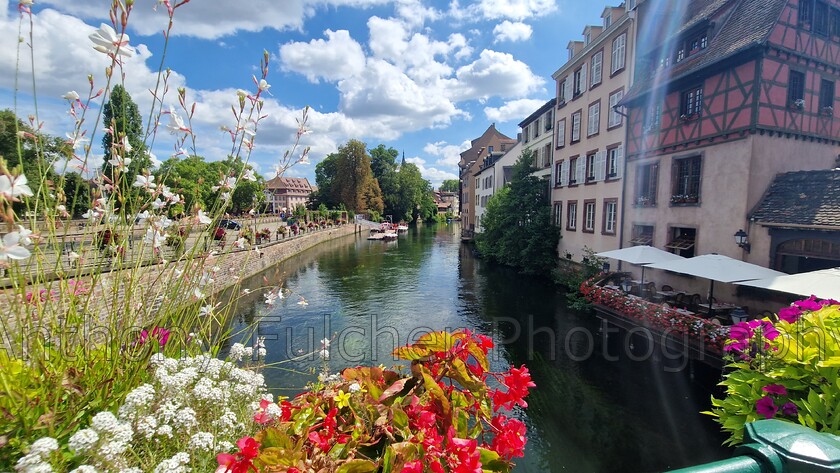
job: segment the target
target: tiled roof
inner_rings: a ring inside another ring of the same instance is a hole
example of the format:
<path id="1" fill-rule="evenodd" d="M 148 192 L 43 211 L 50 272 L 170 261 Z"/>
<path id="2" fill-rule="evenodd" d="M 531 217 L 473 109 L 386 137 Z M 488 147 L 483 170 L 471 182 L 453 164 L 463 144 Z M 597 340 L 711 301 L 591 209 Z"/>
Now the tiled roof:
<path id="1" fill-rule="evenodd" d="M 701 70 L 742 52 L 765 43 L 787 0 L 693 0 L 687 9 L 681 23 L 681 27 L 668 38 L 648 38 L 646 43 L 660 45 L 677 39 L 684 33 L 700 23 L 711 20 L 715 22 L 714 31 L 706 49 L 668 68 L 661 70 L 655 75 L 639 78 L 625 97 L 624 103 L 632 101 L 650 90 L 655 84 L 664 85 L 674 81 L 694 75 Z M 666 5 L 673 5 L 684 1 L 672 3 L 666 0 Z"/>
<path id="2" fill-rule="evenodd" d="M 275 177 L 265 183 L 266 189 L 272 189 L 295 190 L 307 192 L 312 191 L 312 187 L 307 178 L 281 177 Z"/>
<path id="3" fill-rule="evenodd" d="M 749 217 L 759 223 L 787 224 L 811 226 L 832 226 L 840 229 L 840 168 L 829 170 L 803 171 L 791 172 L 777 175 L 764 196 Z"/>

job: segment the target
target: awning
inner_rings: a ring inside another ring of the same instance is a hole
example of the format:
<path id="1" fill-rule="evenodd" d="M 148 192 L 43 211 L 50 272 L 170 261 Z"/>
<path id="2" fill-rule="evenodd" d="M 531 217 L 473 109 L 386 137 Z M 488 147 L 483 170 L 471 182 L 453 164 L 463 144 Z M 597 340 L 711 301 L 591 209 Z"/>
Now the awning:
<path id="1" fill-rule="evenodd" d="M 677 250 L 686 250 L 692 248 L 695 244 L 695 237 L 683 235 L 673 240 L 664 246 L 667 248 Z"/>
<path id="2" fill-rule="evenodd" d="M 747 286 L 762 288 L 775 291 L 806 296 L 814 295 L 820 298 L 840 300 L 840 268 L 833 268 L 803 273 L 773 277 L 741 282 L 736 284 Z"/>

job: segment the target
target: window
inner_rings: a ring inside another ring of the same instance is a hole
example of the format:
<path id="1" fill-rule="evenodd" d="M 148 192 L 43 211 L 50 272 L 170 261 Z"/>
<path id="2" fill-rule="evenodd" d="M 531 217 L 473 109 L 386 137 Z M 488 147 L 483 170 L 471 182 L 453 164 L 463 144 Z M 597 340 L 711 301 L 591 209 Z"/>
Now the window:
<path id="1" fill-rule="evenodd" d="M 547 143 L 544 147 L 543 151 L 544 161 L 543 167 L 548 169 L 551 165 L 552 159 L 552 155 L 551 144 Z"/>
<path id="2" fill-rule="evenodd" d="M 603 50 L 600 50 L 592 56 L 591 65 L 591 85 L 594 86 L 601 83 L 602 79 L 602 70 L 603 54 Z"/>
<path id="3" fill-rule="evenodd" d="M 565 128 L 566 122 L 565 118 L 557 121 L 556 136 L 556 147 L 561 148 L 565 146 Z"/>
<path id="4" fill-rule="evenodd" d="M 649 105 L 645 112 L 644 127 L 643 131 L 648 132 L 659 130 L 660 126 L 661 116 L 661 104 L 659 103 Z"/>
<path id="5" fill-rule="evenodd" d="M 632 237 L 630 241 L 634 246 L 639 245 L 652 245 L 653 241 L 654 231 L 654 225 L 635 225 L 634 223 L 632 230 Z"/>
<path id="6" fill-rule="evenodd" d="M 573 96 L 575 97 L 579 95 L 586 90 L 587 86 L 586 79 L 586 72 L 587 66 L 585 62 L 581 67 L 574 72 L 573 77 Z"/>
<path id="7" fill-rule="evenodd" d="M 586 156 L 586 160 L 585 181 L 590 182 L 595 180 L 595 169 L 596 153 L 593 153 Z"/>
<path id="8" fill-rule="evenodd" d="M 539 116 L 533 123 L 530 127 L 532 129 L 533 133 L 533 137 L 536 139 L 540 134 L 540 121 Z"/>
<path id="9" fill-rule="evenodd" d="M 615 235 L 616 231 L 617 213 L 617 199 L 604 199 L 604 211 L 602 227 L 602 233 L 604 234 Z"/>
<path id="10" fill-rule="evenodd" d="M 819 35 L 827 36 L 829 31 L 829 13 L 828 4 L 822 0 L 817 0 L 814 7 L 813 24 L 813 32 Z"/>
<path id="11" fill-rule="evenodd" d="M 568 201 L 567 204 L 567 222 L 566 226 L 567 230 L 576 231 L 577 206 L 577 201 Z"/>
<path id="12" fill-rule="evenodd" d="M 555 187 L 558 187 L 562 185 L 562 167 L 563 162 L 559 162 L 555 164 L 554 172 L 555 178 Z"/>
<path id="13" fill-rule="evenodd" d="M 587 29 L 584 35 L 584 45 L 588 45 L 591 41 L 591 29 Z"/>
<path id="14" fill-rule="evenodd" d="M 703 94 L 702 87 L 696 87 L 682 93 L 680 113 L 681 113 L 681 118 L 685 118 L 700 115 L 702 108 L 702 96 Z"/>
<path id="15" fill-rule="evenodd" d="M 664 246 L 677 255 L 687 258 L 695 256 L 696 229 L 679 227 L 675 227 L 671 229 L 671 237 L 669 243 Z"/>
<path id="16" fill-rule="evenodd" d="M 831 36 L 840 36 L 840 10 L 832 8 L 831 13 Z"/>
<path id="17" fill-rule="evenodd" d="M 593 103 L 589 106 L 588 115 L 588 119 L 587 136 L 591 136 L 599 132 L 600 118 L 600 101 Z"/>
<path id="18" fill-rule="evenodd" d="M 622 116 L 617 110 L 618 104 L 621 100 L 623 96 L 623 90 L 614 93 L 609 96 L 609 104 L 608 125 L 608 129 L 618 126 L 622 124 Z"/>
<path id="19" fill-rule="evenodd" d="M 553 203 L 552 217 L 552 221 L 555 226 L 560 226 L 562 223 L 562 202 L 558 201 Z"/>
<path id="20" fill-rule="evenodd" d="M 820 106 L 821 110 L 825 110 L 827 107 L 831 107 L 833 109 L 835 90 L 835 82 L 832 80 L 826 80 L 821 80 L 820 97 Z"/>
<path id="21" fill-rule="evenodd" d="M 626 34 L 625 32 L 613 40 L 612 44 L 611 65 L 611 74 L 614 74 L 625 67 L 625 56 Z"/>
<path id="22" fill-rule="evenodd" d="M 475 187 L 478 191 L 479 190 L 481 189 L 480 184 L 480 178 L 477 177 L 475 180 Z"/>
<path id="23" fill-rule="evenodd" d="M 790 106 L 794 106 L 798 108 L 804 107 L 804 90 L 805 76 L 803 72 L 791 70 L 789 75 L 788 92 L 788 102 Z"/>
<path id="24" fill-rule="evenodd" d="M 584 215 L 585 215 L 583 232 L 594 233 L 595 227 L 596 207 L 595 209 L 596 204 L 594 200 L 585 200 L 584 203 Z"/>
<path id="25" fill-rule="evenodd" d="M 528 126 L 526 126 L 522 128 L 522 135 L 524 139 L 524 142 L 527 143 L 530 141 L 530 131 Z"/>
<path id="26" fill-rule="evenodd" d="M 811 23 L 812 19 L 812 14 L 813 0 L 799 0 L 798 18 L 798 22 L 800 26 Z"/>
<path id="27" fill-rule="evenodd" d="M 577 184 L 578 164 L 578 157 L 574 157 L 569 159 L 569 174 L 568 179 L 569 185 Z"/>
<path id="28" fill-rule="evenodd" d="M 551 110 L 549 110 L 544 117 L 545 129 L 545 131 L 549 131 L 552 129 L 553 125 L 553 114 Z"/>
<path id="29" fill-rule="evenodd" d="M 687 38 L 685 41 L 679 44 L 675 58 L 676 62 L 680 62 L 686 58 L 696 54 L 708 46 L 708 34 L 704 32 L 701 34 Z"/>
<path id="30" fill-rule="evenodd" d="M 695 204 L 699 202 L 701 171 L 701 159 L 699 155 L 694 157 L 678 159 L 674 160 L 673 173 L 673 184 L 671 200 L 672 204 Z"/>
<path id="31" fill-rule="evenodd" d="M 564 104 L 567 99 L 566 94 L 566 84 L 569 80 L 568 77 L 560 81 L 558 85 L 558 106 Z"/>
<path id="32" fill-rule="evenodd" d="M 611 14 L 609 14 L 603 18 L 603 24 L 604 29 L 607 29 L 612 23 L 612 21 Z"/>
<path id="33" fill-rule="evenodd" d="M 620 177 L 620 173 L 622 172 L 623 146 L 616 146 L 618 147 L 611 148 L 607 150 L 606 167 L 606 178 L 611 179 Z"/>
<path id="34" fill-rule="evenodd" d="M 574 143 L 580 141 L 581 112 L 582 111 L 576 111 L 572 116 L 572 126 L 570 142 Z"/>
<path id="35" fill-rule="evenodd" d="M 651 207 L 656 206 L 658 175 L 659 163 L 643 164 L 637 168 L 637 178 L 635 200 L 635 205 L 641 207 Z"/>

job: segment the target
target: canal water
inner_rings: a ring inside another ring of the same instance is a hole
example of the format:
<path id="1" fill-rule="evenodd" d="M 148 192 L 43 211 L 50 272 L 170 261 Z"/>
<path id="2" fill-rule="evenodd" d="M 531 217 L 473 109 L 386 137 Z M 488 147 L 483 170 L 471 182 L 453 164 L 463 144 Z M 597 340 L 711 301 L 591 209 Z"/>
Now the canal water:
<path id="1" fill-rule="evenodd" d="M 546 280 L 524 277 L 476 258 L 459 239 L 460 229 L 455 223 L 415 227 L 395 242 L 372 241 L 352 236 L 324 243 L 245 283 L 252 292 L 239 299 L 233 330 L 242 331 L 256 321 L 258 335 L 266 338 L 269 363 L 282 362 L 265 372 L 268 385 L 278 394 L 292 396 L 300 392 L 324 366 L 319 356 L 300 356 L 320 350 L 320 339 L 331 338 L 329 369 L 334 372 L 361 364 L 394 366 L 391 350 L 428 331 L 465 327 L 493 337 L 497 345 L 491 354 L 494 370 L 501 371 L 512 365 L 527 365 L 537 386 L 528 399 L 529 407 L 514 413 L 527 423 L 529 441 L 525 457 L 517 460 L 516 472 L 656 472 L 726 458 L 732 453 L 720 446 L 724 438 L 712 420 L 698 412 L 707 410 L 721 373 L 701 364 L 687 364 L 676 351 L 650 343 L 642 334 L 631 334 L 602 324 L 593 314 L 573 312 L 566 307 L 564 294 Z M 286 288 L 285 298 L 269 307 L 263 299 L 266 285 Z"/>

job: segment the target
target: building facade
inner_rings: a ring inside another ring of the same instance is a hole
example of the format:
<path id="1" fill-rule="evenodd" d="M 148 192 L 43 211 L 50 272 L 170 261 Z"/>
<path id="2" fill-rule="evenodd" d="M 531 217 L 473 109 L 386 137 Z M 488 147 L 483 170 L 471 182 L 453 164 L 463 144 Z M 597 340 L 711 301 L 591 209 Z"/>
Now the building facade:
<path id="1" fill-rule="evenodd" d="M 271 213 L 290 212 L 294 210 L 298 205 L 306 205 L 313 189 L 307 178 L 281 177 L 278 176 L 266 182 L 264 192 L 266 199 L 267 211 Z"/>
<path id="2" fill-rule="evenodd" d="M 500 132 L 496 129 L 495 124 L 491 124 L 480 137 L 472 140 L 470 148 L 460 154 L 459 170 L 460 174 L 460 208 L 462 231 L 467 238 L 474 232 L 477 226 L 475 213 L 476 197 L 476 189 L 475 176 L 480 170 L 485 158 L 497 152 L 503 153 L 517 142 Z"/>
<path id="3" fill-rule="evenodd" d="M 533 165 L 536 169 L 534 175 L 547 181 L 551 178 L 554 149 L 554 137 L 553 133 L 555 108 L 557 101 L 556 97 L 548 101 L 519 124 L 521 131 L 521 141 L 524 149 L 530 149 L 533 154 Z"/>
<path id="4" fill-rule="evenodd" d="M 551 198 L 553 222 L 560 227 L 562 236 L 558 248 L 560 256 L 578 261 L 584 257 L 586 247 L 597 252 L 620 248 L 620 221 L 621 217 L 626 125 L 624 113 L 618 105 L 629 88 L 633 74 L 635 42 L 635 11 L 628 6 L 604 8 L 601 26 L 590 25 L 583 28 L 583 41 L 571 41 L 568 46 L 569 60 L 553 74 L 557 91 L 555 121 L 553 128 L 553 164 L 550 178 L 552 186 Z"/>
<path id="5" fill-rule="evenodd" d="M 518 160 L 522 153 L 522 143 L 520 139 L 516 144 L 508 148 L 506 152 L 494 152 L 485 158 L 479 171 L 475 176 L 476 196 L 476 204 L 475 211 L 477 224 L 474 232 L 478 233 L 482 232 L 481 221 L 490 198 L 510 181 L 510 170 L 513 165 Z"/>
<path id="6" fill-rule="evenodd" d="M 639 32 L 635 83 L 623 101 L 628 115 L 626 190 L 623 230 L 623 245 L 648 244 L 688 257 L 700 254 L 717 253 L 768 267 L 772 258 L 770 228 L 750 221 L 750 215 L 778 173 L 832 168 L 840 150 L 840 126 L 834 112 L 837 103 L 835 91 L 840 74 L 840 0 L 695 0 L 678 9 L 668 0 L 648 0 L 638 6 Z M 731 237 L 740 229 L 747 231 L 751 247 L 738 247 Z M 676 25 L 671 30 L 661 25 Z"/>

